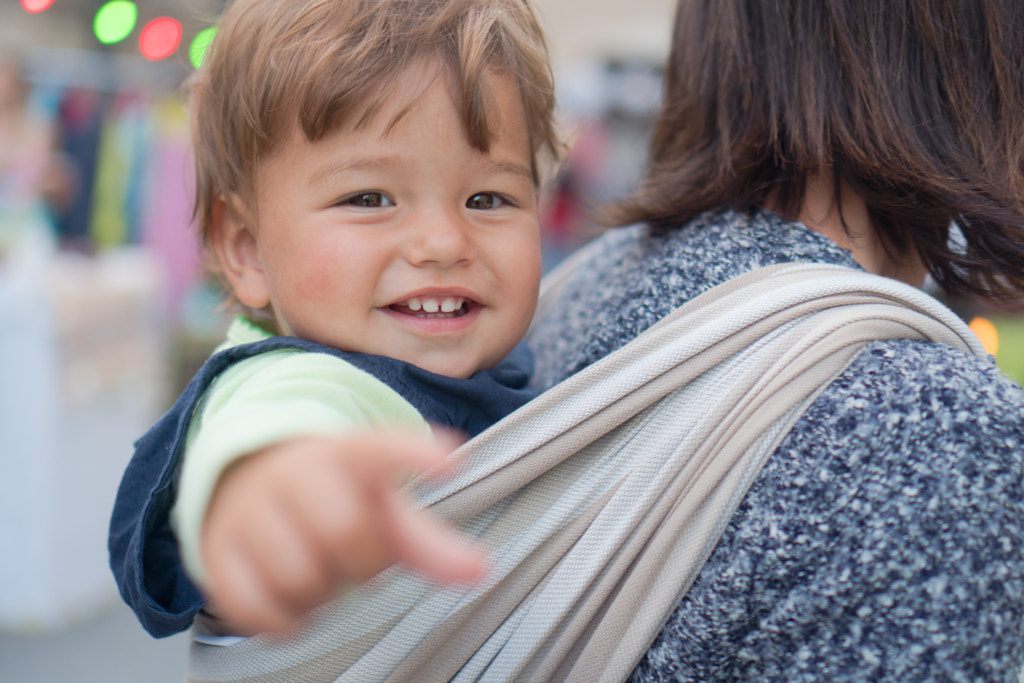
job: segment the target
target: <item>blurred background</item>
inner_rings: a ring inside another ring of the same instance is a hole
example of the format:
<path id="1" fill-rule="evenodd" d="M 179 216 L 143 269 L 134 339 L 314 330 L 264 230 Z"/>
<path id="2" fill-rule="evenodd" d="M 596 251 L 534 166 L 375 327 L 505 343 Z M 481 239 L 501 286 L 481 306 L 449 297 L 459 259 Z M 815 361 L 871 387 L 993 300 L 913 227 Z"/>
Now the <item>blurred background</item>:
<path id="1" fill-rule="evenodd" d="M 162 413 L 220 337 L 225 321 L 217 309 L 219 294 L 203 277 L 190 218 L 188 136 L 177 90 L 200 59 L 225 0 L 0 0 L 0 359 L 0 681 L 181 681 L 187 640 L 182 634 L 162 641 L 150 640 L 118 597 L 107 564 L 105 544 L 109 510 L 133 441 Z M 595 233 L 588 210 L 600 203 L 629 193 L 642 172 L 651 117 L 658 104 L 662 61 L 670 40 L 673 0 L 534 0 L 548 34 L 558 88 L 561 121 L 573 150 L 544 194 L 545 266 L 549 268 Z M 1024 318 L 1017 312 L 987 310 L 972 302 L 950 302 L 972 325 L 1010 375 L 1024 379 Z"/>

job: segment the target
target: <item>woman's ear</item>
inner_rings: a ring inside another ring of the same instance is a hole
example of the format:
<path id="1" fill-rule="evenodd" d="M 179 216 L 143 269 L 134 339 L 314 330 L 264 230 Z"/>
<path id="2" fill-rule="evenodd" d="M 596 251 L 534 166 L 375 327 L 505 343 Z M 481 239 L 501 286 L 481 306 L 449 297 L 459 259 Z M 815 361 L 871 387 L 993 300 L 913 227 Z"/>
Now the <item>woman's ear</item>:
<path id="1" fill-rule="evenodd" d="M 213 205 L 209 239 L 222 271 L 239 302 L 252 309 L 259 310 L 270 304 L 269 289 L 260 256 L 256 235 L 249 215 L 241 211 L 241 205 L 236 196 L 229 199 L 219 198 Z"/>

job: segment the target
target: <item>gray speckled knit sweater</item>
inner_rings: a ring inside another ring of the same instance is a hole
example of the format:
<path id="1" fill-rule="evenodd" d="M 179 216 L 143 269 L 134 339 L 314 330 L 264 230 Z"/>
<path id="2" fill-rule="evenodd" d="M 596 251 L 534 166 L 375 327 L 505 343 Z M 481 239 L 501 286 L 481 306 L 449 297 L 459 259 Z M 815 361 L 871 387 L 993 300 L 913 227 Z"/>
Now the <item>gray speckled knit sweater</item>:
<path id="1" fill-rule="evenodd" d="M 635 671 L 635 681 L 1016 681 L 1024 663 L 1024 393 L 988 362 L 928 342 L 873 342 L 818 398 L 772 455 L 698 578 Z M 547 388 L 621 346 L 671 310 L 709 288 L 756 267 L 786 262 L 822 262 L 857 267 L 850 254 L 815 232 L 767 213 L 748 215 L 725 211 L 708 213 L 666 237 L 654 237 L 636 227 L 603 235 L 588 267 L 581 268 L 562 299 L 541 319 L 530 340 L 538 356 L 537 388 Z"/>

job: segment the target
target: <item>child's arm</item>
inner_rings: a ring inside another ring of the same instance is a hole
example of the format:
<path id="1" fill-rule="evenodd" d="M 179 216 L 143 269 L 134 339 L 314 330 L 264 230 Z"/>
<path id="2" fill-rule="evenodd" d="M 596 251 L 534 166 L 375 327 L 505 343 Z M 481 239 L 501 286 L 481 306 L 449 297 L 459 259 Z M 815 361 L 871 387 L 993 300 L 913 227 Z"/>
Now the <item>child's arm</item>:
<path id="1" fill-rule="evenodd" d="M 249 633 L 281 629 L 320 603 L 336 596 L 341 588 L 363 581 L 398 561 L 444 584 L 478 579 L 486 568 L 483 553 L 426 512 L 416 511 L 399 489 L 411 473 L 438 469 L 450 449 L 423 439 L 377 431 L 341 436 L 295 438 L 264 449 L 236 463 L 222 475 L 211 500 L 203 526 L 201 545 L 211 606 L 236 632 Z"/>
<path id="2" fill-rule="evenodd" d="M 380 384 L 351 392 L 352 373 L 363 374 L 342 361 L 322 354 L 293 354 L 285 360 L 283 351 L 244 357 L 236 363 L 207 363 L 178 401 L 139 442 L 120 485 L 111 518 L 108 545 L 112 570 L 124 600 L 135 612 L 144 628 L 155 637 L 164 637 L 186 629 L 207 600 L 199 588 L 210 585 L 201 560 L 204 528 L 212 491 L 233 460 L 309 434 L 341 439 L 376 429 L 392 428 L 414 433 L 419 448 L 429 448 L 431 429 L 415 409 L 396 393 Z M 261 408 L 265 396 L 270 402 Z"/>

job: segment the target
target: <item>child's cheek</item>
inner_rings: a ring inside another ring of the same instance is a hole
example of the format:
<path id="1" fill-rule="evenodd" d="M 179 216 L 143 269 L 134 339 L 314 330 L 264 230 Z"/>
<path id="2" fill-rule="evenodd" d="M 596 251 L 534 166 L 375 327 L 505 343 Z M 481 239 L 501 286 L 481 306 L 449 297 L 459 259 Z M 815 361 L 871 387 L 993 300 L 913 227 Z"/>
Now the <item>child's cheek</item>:
<path id="1" fill-rule="evenodd" d="M 358 268 L 358 263 L 352 262 L 347 254 L 320 248 L 306 250 L 297 265 L 295 274 L 296 294 L 304 300 L 326 303 L 344 295 L 345 290 L 350 289 L 352 275 Z"/>
<path id="2" fill-rule="evenodd" d="M 331 281 L 328 275 L 312 268 L 301 272 L 296 284 L 296 292 L 297 296 L 306 301 L 318 301 L 327 295 L 331 290 Z"/>

